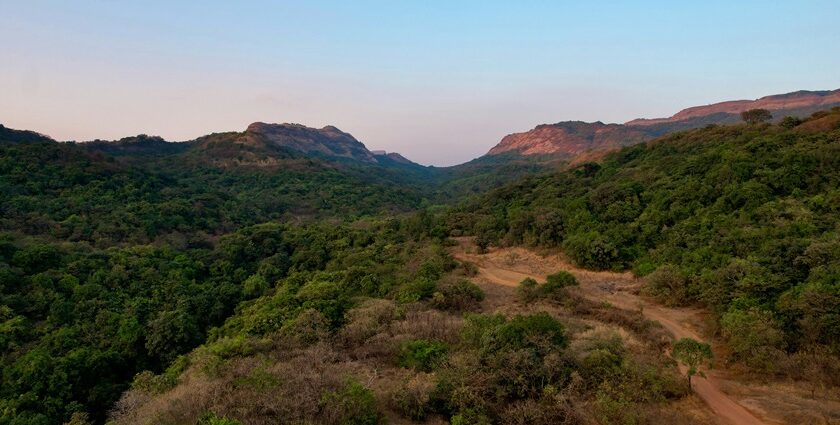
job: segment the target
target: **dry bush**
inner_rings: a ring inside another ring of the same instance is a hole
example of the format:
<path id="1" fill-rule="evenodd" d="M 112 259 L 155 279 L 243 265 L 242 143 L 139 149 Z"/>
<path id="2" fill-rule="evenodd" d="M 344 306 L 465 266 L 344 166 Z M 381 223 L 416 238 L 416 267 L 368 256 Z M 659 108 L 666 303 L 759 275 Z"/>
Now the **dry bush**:
<path id="1" fill-rule="evenodd" d="M 313 344 L 326 339 L 329 335 L 329 321 L 320 311 L 313 309 L 307 309 L 302 312 L 294 319 L 284 324 L 279 333 L 280 336 L 288 342 L 295 346 L 305 346 Z"/>
<path id="2" fill-rule="evenodd" d="M 415 420 L 424 420 L 431 412 L 432 407 L 430 403 L 432 395 L 436 388 L 436 383 L 432 374 L 420 372 L 403 381 L 400 387 L 391 392 L 389 399 L 391 408 L 405 417 Z"/>
<path id="3" fill-rule="evenodd" d="M 479 269 L 477 265 L 471 262 L 465 261 L 461 261 L 458 270 L 458 274 L 459 274 L 465 277 L 474 277 L 478 275 Z"/>
<path id="4" fill-rule="evenodd" d="M 360 304 L 359 306 L 347 312 L 346 316 L 347 322 L 341 330 L 339 334 L 339 340 L 344 346 L 349 347 L 360 345 L 366 342 L 367 339 L 385 330 L 390 323 L 400 317 L 401 313 L 395 303 L 391 300 L 379 299 L 369 299 Z"/>
<path id="5" fill-rule="evenodd" d="M 238 358 L 226 363 L 218 376 L 211 379 L 193 368 L 182 377 L 182 383 L 172 390 L 153 398 L 146 397 L 133 391 L 127 392 L 120 401 L 111 416 L 116 424 L 142 424 L 155 423 L 192 424 L 207 411 L 255 425 L 283 423 L 326 423 L 341 415 L 343 407 L 325 405 L 325 395 L 332 393 L 340 394 L 347 386 L 348 378 L 361 377 L 363 385 L 370 372 L 358 363 L 343 361 L 340 355 L 324 344 L 318 344 L 286 355 L 287 360 L 272 364 L 259 357 Z"/>
<path id="6" fill-rule="evenodd" d="M 840 360 L 825 347 L 821 346 L 809 346 L 786 357 L 778 367 L 786 372 L 788 378 L 793 380 L 807 382 L 812 398 L 823 396 L 832 388 L 840 388 Z"/>
<path id="7" fill-rule="evenodd" d="M 672 336 L 660 324 L 645 318 L 642 312 L 622 309 L 589 300 L 577 294 L 570 294 L 567 304 L 574 315 L 616 325 L 631 331 L 641 340 L 653 348 L 661 351 L 670 347 Z"/>
<path id="8" fill-rule="evenodd" d="M 449 276 L 439 283 L 436 291 L 433 295 L 431 301 L 431 305 L 438 309 L 455 312 L 472 311 L 477 310 L 484 299 L 484 294 L 480 287 L 465 279 Z"/>
<path id="9" fill-rule="evenodd" d="M 421 339 L 442 341 L 452 344 L 457 343 L 460 339 L 460 332 L 463 322 L 462 318 L 458 317 L 442 312 L 434 310 L 424 310 L 418 311 L 408 311 L 404 319 L 393 323 L 391 327 L 392 335 L 404 337 L 406 339 Z"/>
<path id="10" fill-rule="evenodd" d="M 569 425 L 583 423 L 576 413 L 572 405 L 568 400 L 559 397 L 545 396 L 540 400 L 524 400 L 515 402 L 510 405 L 501 413 L 499 423 L 507 425 Z"/>

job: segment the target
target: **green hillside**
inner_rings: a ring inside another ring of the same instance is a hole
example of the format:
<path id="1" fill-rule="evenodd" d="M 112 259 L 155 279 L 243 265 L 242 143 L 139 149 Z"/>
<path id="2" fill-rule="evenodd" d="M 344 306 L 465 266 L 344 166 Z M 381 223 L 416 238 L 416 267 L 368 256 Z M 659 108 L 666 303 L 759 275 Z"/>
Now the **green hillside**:
<path id="1" fill-rule="evenodd" d="M 728 336 L 736 357 L 759 369 L 777 369 L 779 354 L 824 347 L 840 355 L 840 162 L 840 109 L 821 113 L 804 122 L 786 120 L 779 124 L 712 126 L 673 135 L 611 154 L 600 164 L 588 163 L 566 172 L 526 178 L 454 210 L 449 220 L 455 232 L 477 234 L 482 244 L 527 245 L 560 248 L 580 266 L 595 269 L 631 270 L 640 275 L 650 275 L 647 291 L 665 303 L 675 305 L 702 304 L 713 310 L 724 335 Z"/>

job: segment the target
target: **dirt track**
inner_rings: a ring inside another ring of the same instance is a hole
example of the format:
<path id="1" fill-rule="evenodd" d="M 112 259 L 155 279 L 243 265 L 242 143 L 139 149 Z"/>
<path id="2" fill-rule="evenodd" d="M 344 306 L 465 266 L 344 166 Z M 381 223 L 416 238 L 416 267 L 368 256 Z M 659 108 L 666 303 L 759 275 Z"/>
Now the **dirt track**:
<path id="1" fill-rule="evenodd" d="M 457 259 L 475 264 L 479 270 L 478 278 L 492 284 L 513 287 L 527 277 L 544 280 L 546 275 L 559 270 L 566 270 L 575 275 L 580 284 L 580 290 L 587 298 L 609 302 L 616 307 L 635 310 L 641 308 L 643 313 L 647 318 L 658 322 L 676 338 L 688 337 L 702 341 L 699 333 L 691 324 L 700 322 L 698 311 L 689 309 L 670 309 L 649 302 L 631 292 L 640 283 L 629 273 L 594 272 L 577 268 L 555 256 L 551 257 L 543 257 L 521 248 L 496 249 L 481 255 L 473 253 L 472 244 L 469 239 L 461 239 L 453 254 Z M 715 371 L 707 371 L 707 379 L 699 378 L 692 379 L 693 390 L 699 396 L 722 423 L 742 425 L 755 425 L 775 423 L 763 420 L 722 391 L 718 375 Z M 497 292 L 488 294 L 492 304 L 501 305 L 506 301 L 499 298 L 500 294 Z"/>

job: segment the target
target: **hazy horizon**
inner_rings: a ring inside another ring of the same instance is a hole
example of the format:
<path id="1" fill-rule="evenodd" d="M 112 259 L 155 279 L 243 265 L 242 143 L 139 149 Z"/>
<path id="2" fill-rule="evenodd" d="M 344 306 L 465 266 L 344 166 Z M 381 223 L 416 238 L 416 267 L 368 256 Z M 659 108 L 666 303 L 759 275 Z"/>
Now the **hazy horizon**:
<path id="1" fill-rule="evenodd" d="M 454 165 L 484 154 L 506 134 L 528 130 L 539 124 L 570 120 L 615 122 L 668 116 L 686 107 L 802 90 L 832 90 L 840 87 L 839 34 L 835 28 L 840 9 L 827 0 L 768 5 L 764 2 L 714 2 L 675 6 L 665 2 L 624 5 L 557 4 L 537 1 L 515 6 L 500 2 L 399 4 L 379 2 L 284 4 L 203 2 L 127 4 L 93 1 L 70 4 L 55 1 L 0 2 L 0 54 L 8 59 L 0 69 L 0 123 L 10 127 L 39 131 L 60 140 L 114 139 L 144 133 L 179 142 L 213 132 L 243 130 L 252 122 L 294 122 L 317 128 L 331 124 L 354 135 L 370 149 L 398 152 L 421 164 Z"/>

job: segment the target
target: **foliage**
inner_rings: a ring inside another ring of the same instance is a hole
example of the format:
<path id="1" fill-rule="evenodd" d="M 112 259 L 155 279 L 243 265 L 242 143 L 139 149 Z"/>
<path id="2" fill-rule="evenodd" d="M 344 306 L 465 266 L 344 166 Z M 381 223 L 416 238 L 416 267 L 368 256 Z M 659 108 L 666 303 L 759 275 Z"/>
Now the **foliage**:
<path id="1" fill-rule="evenodd" d="M 710 364 L 713 359 L 713 353 L 709 344 L 703 343 L 690 338 L 682 338 L 673 343 L 672 355 L 675 359 L 689 367 L 687 372 L 689 387 L 691 384 L 691 377 L 698 374 L 702 377 L 706 376 L 698 368 L 704 364 Z"/>
<path id="2" fill-rule="evenodd" d="M 402 367 L 413 368 L 420 371 L 429 372 L 437 368 L 445 359 L 448 349 L 446 344 L 438 341 L 418 340 L 406 341 L 402 346 L 398 359 L 398 364 Z"/>
<path id="3" fill-rule="evenodd" d="M 750 109 L 752 110 L 743 111 L 740 115 L 743 121 L 752 124 L 760 123 L 772 119 L 772 115 L 769 110 L 763 109 Z"/>
<path id="4" fill-rule="evenodd" d="M 538 282 L 534 279 L 529 277 L 522 280 L 519 284 L 517 288 L 517 294 L 520 300 L 527 303 L 532 301 L 537 298 L 538 294 Z"/>
<path id="5" fill-rule="evenodd" d="M 376 400 L 372 391 L 361 384 L 352 380 L 347 382 L 344 388 L 339 391 L 332 391 L 324 394 L 321 400 L 321 404 L 324 411 L 325 423 L 347 425 L 375 425 L 380 423 L 380 417 L 376 407 Z"/>
<path id="6" fill-rule="evenodd" d="M 464 279 L 460 279 L 454 282 L 444 282 L 438 285 L 438 291 L 433 294 L 432 299 L 432 304 L 439 309 L 453 311 L 467 311 L 476 309 L 481 301 L 484 299 L 484 294 L 480 287 L 469 281 Z"/>
<path id="7" fill-rule="evenodd" d="M 840 356 L 840 315 L 840 270 L 831 258 L 838 258 L 838 228 L 840 221 L 840 131 L 833 123 L 840 119 L 840 111 L 818 113 L 796 125 L 718 126 L 678 133 L 648 143 L 625 148 L 607 156 L 598 167 L 584 164 L 570 170 L 529 177 L 453 209 L 448 215 L 462 223 L 473 223 L 473 235 L 486 235 L 491 244 L 524 243 L 561 249 L 580 266 L 592 269 L 631 270 L 648 277 L 646 292 L 671 305 L 703 304 L 710 308 L 735 347 L 737 359 L 765 364 L 780 353 L 793 352 L 806 345 L 820 344 Z"/>
<path id="8" fill-rule="evenodd" d="M 238 356 L 249 351 L 241 338 L 278 332 L 303 345 L 313 343 L 338 328 L 357 296 L 395 296 L 398 281 L 428 281 L 433 289 L 443 272 L 453 265 L 443 250 L 430 248 L 434 242 L 413 242 L 425 236 L 412 234 L 400 221 L 382 220 L 348 224 L 322 223 L 299 225 L 270 223 L 242 228 L 219 239 L 214 245 L 180 249 L 165 245 L 140 245 L 100 249 L 83 242 L 53 242 L 46 238 L 27 238 L 8 234 L 0 237 L 0 343 L 3 347 L 0 403 L 17 417 L 35 417 L 63 422 L 75 411 L 87 411 L 95 423 L 101 422 L 112 404 L 131 383 L 156 393 L 176 385 L 182 370 L 178 357 L 208 340 L 212 356 L 224 357 L 220 347 Z M 426 258 L 425 265 L 414 271 L 400 267 L 411 258 Z M 243 313 L 232 318 L 237 309 Z"/>
<path id="9" fill-rule="evenodd" d="M 537 299 L 547 299 L 560 300 L 565 297 L 567 287 L 577 285 L 578 283 L 575 277 L 571 274 L 565 271 L 561 271 L 547 276 L 545 283 L 540 284 L 532 278 L 527 278 L 522 281 L 517 288 L 517 294 L 520 300 L 526 303 L 531 302 Z"/>
<path id="10" fill-rule="evenodd" d="M 211 412 L 208 412 L 199 419 L 196 425 L 241 425 L 241 422 L 231 419 L 224 417 L 219 416 Z"/>

